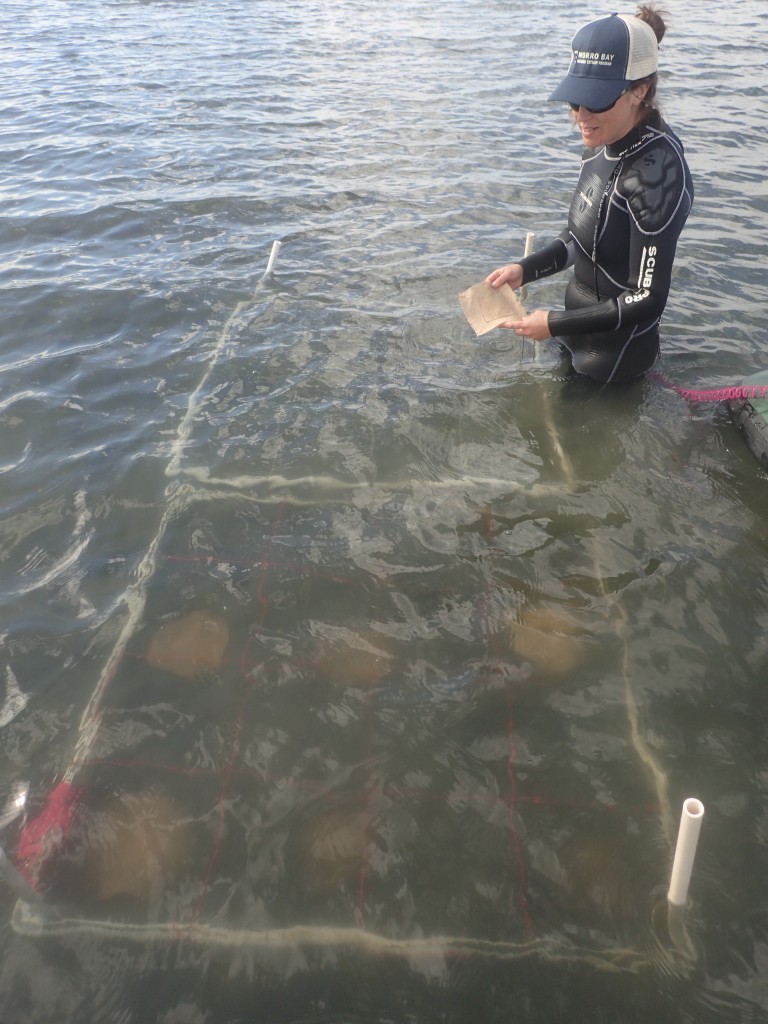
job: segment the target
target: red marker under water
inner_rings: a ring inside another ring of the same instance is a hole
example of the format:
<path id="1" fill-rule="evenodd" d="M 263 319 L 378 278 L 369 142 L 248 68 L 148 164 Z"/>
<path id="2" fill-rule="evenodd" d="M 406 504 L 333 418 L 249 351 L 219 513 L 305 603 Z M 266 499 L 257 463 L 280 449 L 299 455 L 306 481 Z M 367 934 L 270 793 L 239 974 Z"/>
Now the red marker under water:
<path id="1" fill-rule="evenodd" d="M 17 850 L 16 862 L 18 868 L 34 888 L 39 885 L 41 871 L 50 854 L 59 846 L 69 831 L 77 812 L 83 790 L 70 781 L 63 780 L 52 790 L 39 814 L 21 829 Z"/>

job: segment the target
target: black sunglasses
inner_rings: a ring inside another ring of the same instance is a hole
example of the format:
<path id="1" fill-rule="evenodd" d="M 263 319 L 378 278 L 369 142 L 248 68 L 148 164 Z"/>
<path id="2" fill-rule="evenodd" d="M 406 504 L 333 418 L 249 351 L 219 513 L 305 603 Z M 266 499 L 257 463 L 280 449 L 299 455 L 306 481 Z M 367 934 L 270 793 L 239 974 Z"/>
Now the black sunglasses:
<path id="1" fill-rule="evenodd" d="M 624 89 L 612 103 L 607 106 L 600 108 L 584 107 L 589 113 L 596 114 L 601 114 L 607 112 L 612 109 L 618 101 L 628 90 Z M 572 103 L 568 103 L 573 112 L 576 112 L 584 105 Z"/>

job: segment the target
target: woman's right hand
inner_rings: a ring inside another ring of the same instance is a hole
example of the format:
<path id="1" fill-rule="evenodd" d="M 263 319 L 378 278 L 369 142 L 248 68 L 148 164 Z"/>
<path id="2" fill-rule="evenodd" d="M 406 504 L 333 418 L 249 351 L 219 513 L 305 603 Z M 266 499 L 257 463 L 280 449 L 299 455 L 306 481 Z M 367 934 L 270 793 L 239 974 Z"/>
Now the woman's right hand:
<path id="1" fill-rule="evenodd" d="M 523 286 L 523 272 L 520 263 L 514 263 L 494 270 L 487 276 L 486 280 L 492 287 L 497 288 L 506 283 L 516 290 Z"/>

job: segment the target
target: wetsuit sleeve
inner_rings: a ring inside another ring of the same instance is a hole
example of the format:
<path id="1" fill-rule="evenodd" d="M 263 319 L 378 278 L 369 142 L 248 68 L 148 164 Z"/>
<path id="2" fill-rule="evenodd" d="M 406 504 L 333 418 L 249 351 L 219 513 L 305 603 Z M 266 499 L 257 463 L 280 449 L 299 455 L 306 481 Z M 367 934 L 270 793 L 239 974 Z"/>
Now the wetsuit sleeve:
<path id="1" fill-rule="evenodd" d="M 667 302 L 677 241 L 691 205 L 691 197 L 686 185 L 684 166 L 680 155 L 672 145 L 655 147 L 630 164 L 623 176 L 611 201 L 627 212 L 629 227 L 628 286 L 617 296 L 573 309 L 549 312 L 548 323 L 552 334 L 576 334 L 609 331 L 652 322 L 660 317 Z"/>
<path id="2" fill-rule="evenodd" d="M 554 240 L 535 252 L 519 261 L 523 271 L 523 285 L 554 274 L 566 269 L 573 261 L 573 243 L 570 233 L 567 228 Z"/>

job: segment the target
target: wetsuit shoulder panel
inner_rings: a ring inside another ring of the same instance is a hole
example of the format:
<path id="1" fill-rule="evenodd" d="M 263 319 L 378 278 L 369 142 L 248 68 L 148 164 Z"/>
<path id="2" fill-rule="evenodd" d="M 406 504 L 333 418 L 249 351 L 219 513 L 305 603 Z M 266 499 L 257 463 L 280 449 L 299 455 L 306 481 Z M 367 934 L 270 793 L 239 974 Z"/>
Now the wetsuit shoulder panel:
<path id="1" fill-rule="evenodd" d="M 619 189 L 638 228 L 646 235 L 652 235 L 664 231 L 671 223 L 683 204 L 685 215 L 689 211 L 691 203 L 686 186 L 686 167 L 682 153 L 668 136 L 661 135 L 627 160 L 619 185 Z"/>

